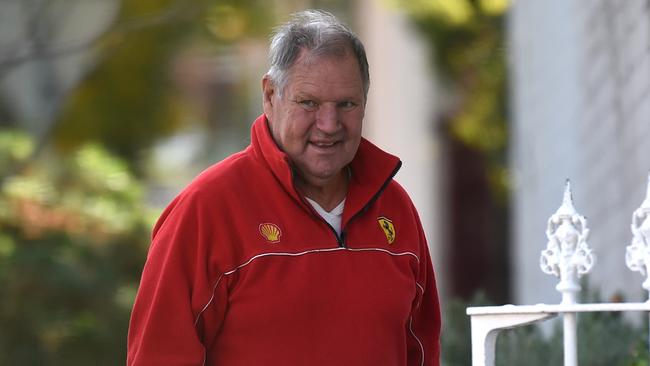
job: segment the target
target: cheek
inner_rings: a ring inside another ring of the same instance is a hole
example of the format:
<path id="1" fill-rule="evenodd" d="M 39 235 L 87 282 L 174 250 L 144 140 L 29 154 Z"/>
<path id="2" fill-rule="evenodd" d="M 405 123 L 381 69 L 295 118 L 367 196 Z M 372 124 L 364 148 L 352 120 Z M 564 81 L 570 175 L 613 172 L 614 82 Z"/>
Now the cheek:
<path id="1" fill-rule="evenodd" d="M 288 116 L 287 122 L 284 127 L 283 138 L 288 148 L 296 152 L 304 150 L 309 136 L 310 130 L 308 120 L 303 116 L 298 113 Z"/>
<path id="2" fill-rule="evenodd" d="M 349 136 L 351 139 L 356 140 L 360 139 L 362 132 L 362 125 L 363 113 L 358 114 L 360 115 L 355 115 L 354 117 L 350 119 L 346 126 Z"/>

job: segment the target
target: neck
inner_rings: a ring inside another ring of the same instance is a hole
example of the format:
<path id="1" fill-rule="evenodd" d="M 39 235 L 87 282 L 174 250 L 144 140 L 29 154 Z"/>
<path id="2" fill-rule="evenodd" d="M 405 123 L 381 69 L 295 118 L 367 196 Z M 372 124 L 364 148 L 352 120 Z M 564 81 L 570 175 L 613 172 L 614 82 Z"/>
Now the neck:
<path id="1" fill-rule="evenodd" d="M 334 177 L 324 182 L 311 182 L 297 174 L 295 181 L 296 187 L 300 193 L 318 203 L 324 210 L 329 211 L 333 209 L 346 197 L 349 178 L 348 168 L 344 168 Z"/>

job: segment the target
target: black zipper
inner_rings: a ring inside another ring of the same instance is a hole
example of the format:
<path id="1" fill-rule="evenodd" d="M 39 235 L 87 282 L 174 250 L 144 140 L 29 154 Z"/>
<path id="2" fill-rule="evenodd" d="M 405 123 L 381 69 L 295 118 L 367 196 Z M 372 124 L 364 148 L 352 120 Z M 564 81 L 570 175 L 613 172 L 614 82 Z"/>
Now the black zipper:
<path id="1" fill-rule="evenodd" d="M 333 227 L 323 218 L 305 198 L 302 194 L 301 195 L 295 186 L 295 178 L 293 169 L 291 169 L 291 177 L 293 188 L 305 206 L 309 207 L 312 213 L 312 215 L 317 217 L 324 223 L 328 226 L 333 233 L 339 247 L 345 248 L 344 235 L 343 231 L 340 236 Z"/>
<path id="2" fill-rule="evenodd" d="M 363 213 L 368 210 L 370 206 L 374 203 L 387 187 L 388 185 L 397 173 L 401 167 L 402 163 L 399 160 L 395 168 L 380 188 L 375 194 L 363 207 L 348 220 L 346 227 L 342 228 L 340 238 L 336 233 L 332 227 L 332 229 L 336 235 L 339 247 L 347 248 L 345 243 L 346 229 L 349 224 Z"/>
<path id="3" fill-rule="evenodd" d="M 360 210 L 351 217 L 347 224 L 351 222 L 367 210 L 378 198 L 381 194 L 387 187 L 390 182 L 401 168 L 402 162 L 399 160 L 395 168 L 388 177 L 377 192 L 373 196 Z M 317 213 L 315 209 L 306 200 L 302 195 L 298 194 L 304 204 L 308 206 L 311 210 L 314 215 L 316 216 L 324 223 L 328 226 L 334 235 L 339 248 L 347 248 L 345 241 L 346 233 L 345 228 L 342 228 L 340 236 L 336 231 L 321 215 Z M 294 178 L 292 169 L 292 182 Z M 298 192 L 296 189 L 294 184 L 294 190 Z"/>
<path id="4" fill-rule="evenodd" d="M 308 202 L 306 200 L 302 195 L 299 195 L 304 205 L 308 206 L 311 210 L 313 215 L 317 217 L 324 223 L 328 226 L 334 235 L 338 245 L 338 247 L 345 247 L 344 238 L 344 234 L 342 230 L 341 235 L 339 235 L 333 227 L 319 214 L 318 213 L 312 205 Z"/>
<path id="5" fill-rule="evenodd" d="M 323 217 L 319 215 L 317 216 L 321 217 L 322 221 L 325 222 L 332 231 L 337 241 L 338 247 L 345 248 L 346 248 L 344 239 L 345 233 L 342 231 L 340 236 L 336 231 Z"/>

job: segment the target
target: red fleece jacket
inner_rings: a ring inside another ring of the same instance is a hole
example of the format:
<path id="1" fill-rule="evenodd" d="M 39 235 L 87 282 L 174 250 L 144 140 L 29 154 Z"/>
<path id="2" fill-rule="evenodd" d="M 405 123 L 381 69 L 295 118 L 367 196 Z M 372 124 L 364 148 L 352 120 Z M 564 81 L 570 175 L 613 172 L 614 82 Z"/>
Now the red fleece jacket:
<path id="1" fill-rule="evenodd" d="M 270 134 L 265 117 L 261 116 L 253 123 L 250 147 L 211 167 L 200 175 L 170 203 L 157 222 L 132 314 L 128 339 L 128 365 L 210 365 L 229 366 L 252 365 L 303 366 L 402 366 L 439 365 L 440 314 L 435 281 L 428 248 L 416 210 L 405 191 L 392 178 L 401 164 L 399 159 L 382 151 L 363 138 L 351 167 L 352 174 L 342 219 L 342 233 L 339 238 L 333 230 L 296 191 L 288 158 L 275 144 Z"/>

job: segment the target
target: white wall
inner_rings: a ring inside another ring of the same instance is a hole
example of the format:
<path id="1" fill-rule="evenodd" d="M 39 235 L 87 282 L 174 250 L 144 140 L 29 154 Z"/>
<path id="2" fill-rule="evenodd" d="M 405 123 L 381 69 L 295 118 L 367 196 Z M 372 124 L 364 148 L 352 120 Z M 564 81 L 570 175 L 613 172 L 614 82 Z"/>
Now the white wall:
<path id="1" fill-rule="evenodd" d="M 595 250 L 598 261 L 589 278 L 592 285 L 602 290 L 605 299 L 617 292 L 623 293 L 629 301 L 645 300 L 646 296 L 641 289 L 642 276 L 628 270 L 624 263 L 625 248 L 631 241 L 630 225 L 632 212 L 642 203 L 645 194 L 647 173 L 650 168 L 650 0 L 548 0 L 515 2 L 509 18 L 510 58 L 512 94 L 512 139 L 511 160 L 515 184 L 513 210 L 513 280 L 516 299 L 519 303 L 558 302 L 561 296 L 554 290 L 556 279 L 541 272 L 538 267 L 539 253 L 546 245 L 545 229 L 548 218 L 561 204 L 564 179 L 571 178 L 576 209 L 588 218 L 591 231 L 590 245 Z"/>

